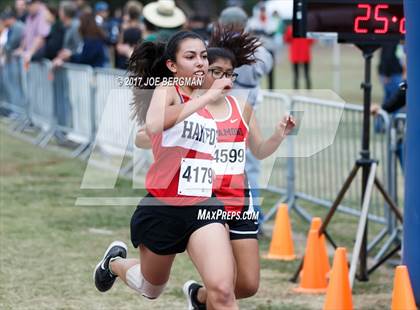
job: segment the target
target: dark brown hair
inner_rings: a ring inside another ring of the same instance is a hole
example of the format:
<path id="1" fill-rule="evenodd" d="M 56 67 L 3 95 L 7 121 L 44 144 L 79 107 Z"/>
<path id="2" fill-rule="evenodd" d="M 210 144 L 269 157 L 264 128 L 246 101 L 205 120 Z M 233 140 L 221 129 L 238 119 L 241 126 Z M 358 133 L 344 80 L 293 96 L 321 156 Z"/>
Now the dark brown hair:
<path id="1" fill-rule="evenodd" d="M 214 23 L 213 29 L 211 37 L 209 41 L 208 50 L 209 64 L 213 63 L 218 58 L 226 58 L 231 60 L 233 67 L 239 67 L 243 65 L 254 63 L 256 60 L 254 55 L 256 50 L 261 44 L 258 38 L 244 31 L 238 32 L 233 31 L 231 27 L 227 28 L 222 26 L 218 23 Z"/>
<path id="2" fill-rule="evenodd" d="M 86 12 L 82 14 L 80 18 L 80 22 L 79 31 L 82 37 L 82 38 L 97 39 L 103 39 L 107 38 L 103 30 L 97 25 L 94 17 L 92 13 L 91 13 Z"/>

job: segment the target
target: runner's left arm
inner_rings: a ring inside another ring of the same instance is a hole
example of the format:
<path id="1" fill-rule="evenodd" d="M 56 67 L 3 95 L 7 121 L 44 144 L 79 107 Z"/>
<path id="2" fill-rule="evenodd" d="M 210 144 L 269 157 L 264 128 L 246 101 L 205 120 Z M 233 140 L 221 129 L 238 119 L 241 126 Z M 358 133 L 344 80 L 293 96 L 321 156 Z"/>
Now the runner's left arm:
<path id="1" fill-rule="evenodd" d="M 248 104 L 244 104 L 244 117 L 246 121 L 248 121 L 249 130 L 248 143 L 250 149 L 253 154 L 257 159 L 261 160 L 266 158 L 273 154 L 277 149 L 286 136 L 292 131 L 296 124 L 294 118 L 289 115 L 285 115 L 278 124 L 277 124 L 273 133 L 268 139 L 264 139 L 258 124 L 258 122 L 252 107 Z"/>

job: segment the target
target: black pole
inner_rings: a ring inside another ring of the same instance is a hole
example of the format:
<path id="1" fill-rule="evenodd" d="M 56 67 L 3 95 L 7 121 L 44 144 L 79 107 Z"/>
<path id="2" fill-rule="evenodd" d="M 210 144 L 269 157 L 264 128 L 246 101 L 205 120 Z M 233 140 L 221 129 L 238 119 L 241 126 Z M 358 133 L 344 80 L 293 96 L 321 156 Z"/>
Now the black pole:
<path id="1" fill-rule="evenodd" d="M 380 46 L 361 46 L 357 46 L 362 50 L 365 62 L 364 75 L 364 81 L 361 85 L 363 92 L 363 104 L 364 108 L 363 113 L 362 147 L 360 154 L 361 155 L 362 173 L 362 193 L 361 204 L 363 204 L 371 165 L 370 148 L 370 116 L 371 94 L 372 85 L 371 84 L 371 64 L 374 51 Z M 368 281 L 368 277 L 367 258 L 368 254 L 367 247 L 368 223 L 367 221 L 363 237 L 359 259 L 359 270 L 358 279 L 361 281 Z"/>
<path id="2" fill-rule="evenodd" d="M 269 73 L 268 74 L 268 87 L 271 91 L 272 90 L 275 88 L 275 72 L 276 62 L 275 55 L 274 51 L 267 49 L 270 53 L 272 57 L 273 61 L 273 65 Z"/>

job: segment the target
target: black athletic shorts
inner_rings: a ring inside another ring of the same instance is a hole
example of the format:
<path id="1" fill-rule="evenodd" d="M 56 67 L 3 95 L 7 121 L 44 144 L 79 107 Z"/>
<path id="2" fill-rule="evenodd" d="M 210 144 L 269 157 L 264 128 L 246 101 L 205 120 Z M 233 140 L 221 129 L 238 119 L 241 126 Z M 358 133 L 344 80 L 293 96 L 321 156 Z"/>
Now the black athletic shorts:
<path id="1" fill-rule="evenodd" d="M 249 189 L 245 189 L 245 205 L 243 211 L 232 219 L 226 221 L 229 227 L 230 240 L 253 239 L 258 239 L 259 224 L 258 223 L 258 214 L 254 211 L 252 199 Z"/>
<path id="2" fill-rule="evenodd" d="M 209 212 L 216 212 L 224 207 L 219 200 L 213 197 L 201 203 L 191 206 L 170 206 L 160 201 L 150 194 L 149 194 L 139 202 L 131 220 L 131 242 L 136 249 L 141 243 L 157 255 L 166 255 L 180 253 L 184 252 L 190 237 L 192 233 L 202 227 L 212 223 L 220 223 L 223 225 L 227 222 L 222 219 L 198 219 L 199 210 Z"/>

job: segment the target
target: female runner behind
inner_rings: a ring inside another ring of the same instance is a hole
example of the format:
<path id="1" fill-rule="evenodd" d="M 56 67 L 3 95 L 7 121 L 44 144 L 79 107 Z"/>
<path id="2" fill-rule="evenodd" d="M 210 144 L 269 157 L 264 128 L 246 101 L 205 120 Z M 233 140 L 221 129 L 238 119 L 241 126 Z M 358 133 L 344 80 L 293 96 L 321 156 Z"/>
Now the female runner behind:
<path id="1" fill-rule="evenodd" d="M 230 243 L 223 221 L 218 219 L 197 221 L 198 211 L 203 209 L 210 212 L 219 210 L 223 206 L 212 198 L 212 157 L 216 143 L 216 125 L 211 115 L 206 109 L 207 105 L 224 97 L 225 89 L 232 88 L 232 80 L 224 78 L 216 81 L 207 92 L 198 98 L 192 99 L 185 95 L 192 92 L 193 88 L 187 85 L 183 86 L 184 94 L 180 93 L 178 86 L 158 86 L 154 89 L 149 106 L 146 92 L 135 92 L 135 110 L 140 123 L 145 123 L 145 127 L 151 141 L 154 160 L 146 176 L 147 196 L 141 200 L 131 219 L 131 240 L 134 246 L 139 248 L 140 259 L 127 259 L 127 246 L 119 241 L 113 242 L 106 251 L 102 259 L 95 268 L 94 276 L 96 287 L 102 292 L 109 290 L 118 276 L 132 289 L 147 298 L 154 299 L 161 294 L 169 278 L 171 267 L 176 254 L 187 250 L 207 289 L 207 297 L 206 304 L 209 309 L 237 309 L 234 292 L 234 260 Z M 208 71 L 207 51 L 204 43 L 198 35 L 184 31 L 174 35 L 166 45 L 147 42 L 136 47 L 129 63 L 129 70 L 144 80 L 149 77 L 202 78 Z M 139 90 L 147 87 L 143 84 Z M 172 115 L 171 119 L 164 115 Z"/>
<path id="2" fill-rule="evenodd" d="M 239 101 L 232 94 L 225 97 L 206 106 L 217 122 L 218 138 L 213 168 L 215 169 L 216 179 L 213 189 L 217 198 L 223 202 L 225 210 L 232 214 L 232 219 L 227 221 L 229 228 L 230 238 L 237 269 L 235 295 L 237 299 L 246 298 L 252 296 L 257 292 L 259 285 L 259 253 L 257 236 L 258 232 L 258 215 L 253 216 L 252 198 L 249 194 L 249 188 L 245 175 L 245 153 L 247 144 L 257 159 L 261 160 L 274 153 L 286 136 L 291 132 L 295 125 L 294 119 L 289 116 L 284 116 L 275 129 L 271 137 L 266 140 L 263 139 L 251 106 Z M 208 47 L 209 69 L 203 86 L 206 90 L 216 81 L 224 77 L 229 78 L 234 81 L 237 75 L 233 70 L 237 67 L 255 62 L 254 51 L 259 45 L 258 39 L 245 32 L 235 33 L 216 24 Z M 205 309 L 204 305 L 208 297 L 208 292 L 204 282 L 204 287 L 193 281 L 187 281 L 183 289 L 188 301 L 189 309 Z"/>
<path id="3" fill-rule="evenodd" d="M 216 120 L 218 131 L 218 140 L 213 167 L 216 173 L 216 179 L 213 189 L 216 195 L 225 205 L 225 210 L 231 213 L 233 219 L 228 221 L 230 237 L 237 269 L 235 292 L 236 298 L 244 298 L 252 296 L 256 293 L 259 285 L 259 256 L 257 236 L 258 232 L 258 221 L 252 218 L 253 213 L 252 202 L 250 203 L 248 186 L 244 172 L 245 162 L 245 148 L 247 143 L 257 159 L 263 159 L 271 155 L 278 147 L 286 135 L 292 130 L 295 125 L 293 118 L 285 116 L 277 126 L 272 136 L 268 140 L 263 140 L 251 106 L 238 101 L 234 96 L 227 96 L 208 105 L 207 108 Z M 226 77 L 233 81 L 236 77 L 234 68 L 255 62 L 253 54 L 258 45 L 258 39 L 243 32 L 239 34 L 216 27 L 208 47 L 209 65 L 209 70 L 202 88 L 207 88 L 219 79 Z M 188 300 L 189 309 L 205 309 L 204 305 L 207 299 L 207 290 L 194 281 L 187 281 L 183 288 Z M 140 131 L 136 138 L 136 146 L 146 148 L 150 145 L 147 135 L 144 131 Z"/>

